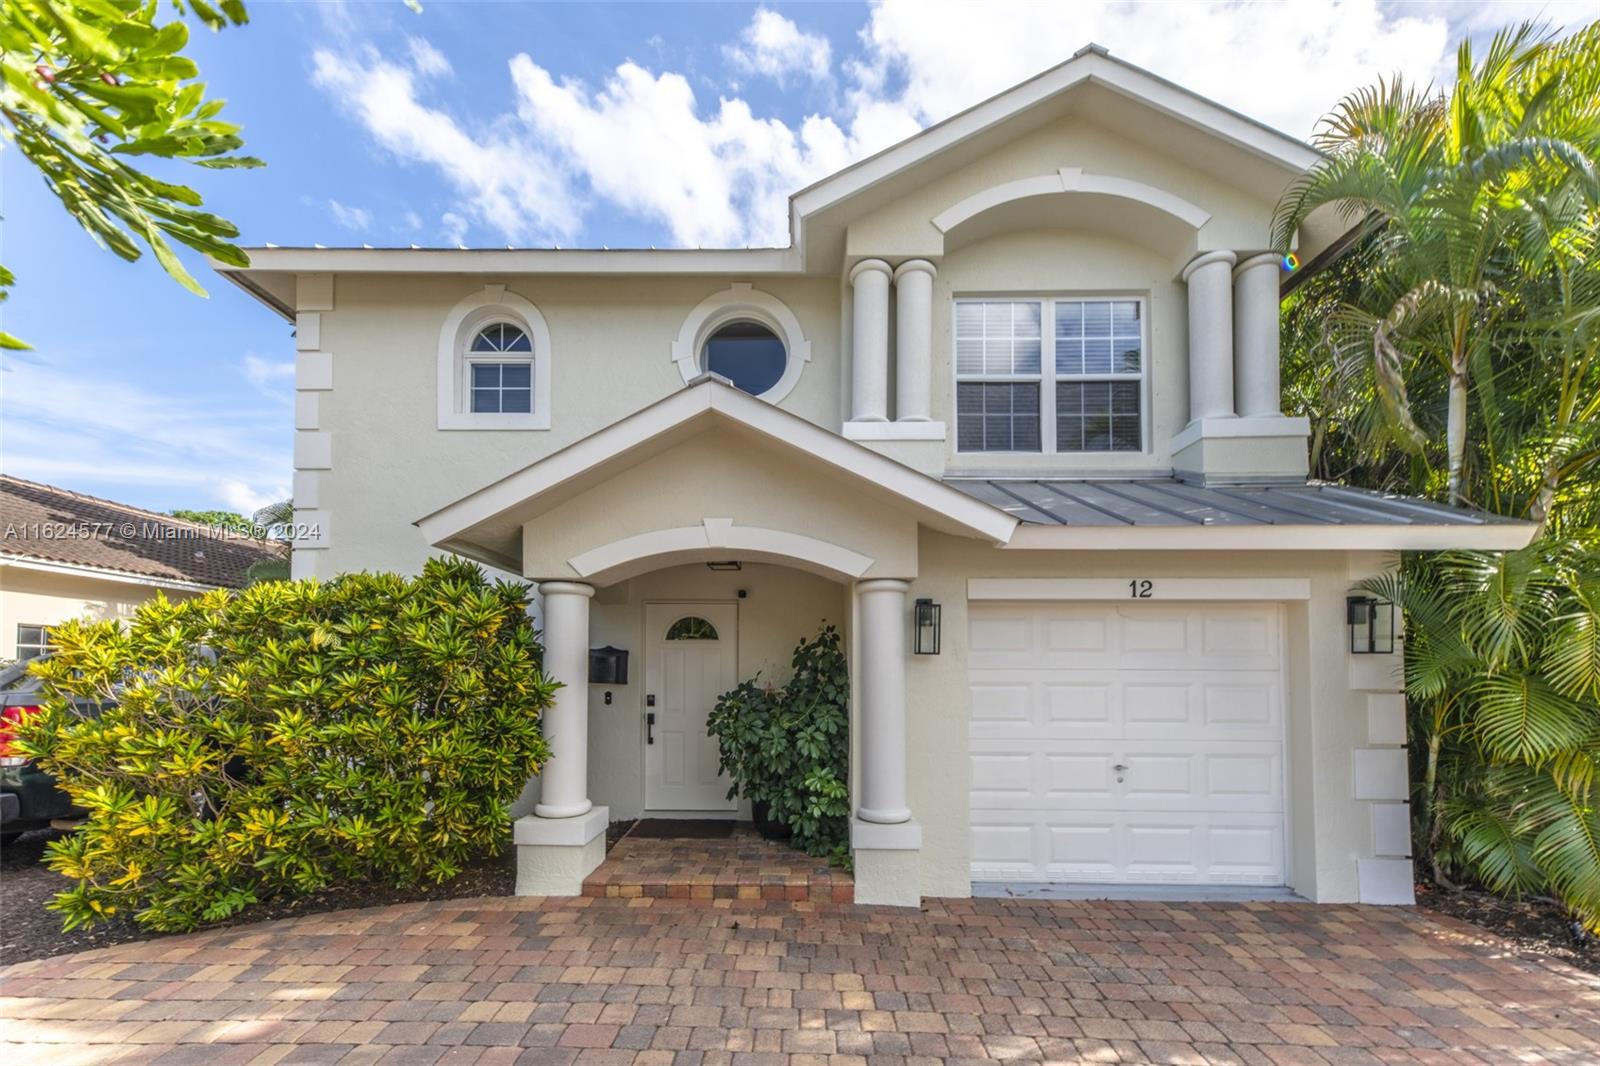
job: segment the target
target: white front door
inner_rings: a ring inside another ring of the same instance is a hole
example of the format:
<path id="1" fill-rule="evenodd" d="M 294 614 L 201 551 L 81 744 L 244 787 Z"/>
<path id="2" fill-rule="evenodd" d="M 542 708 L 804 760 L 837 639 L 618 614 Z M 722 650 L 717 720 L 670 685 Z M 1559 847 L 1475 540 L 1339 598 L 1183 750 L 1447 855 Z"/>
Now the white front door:
<path id="1" fill-rule="evenodd" d="M 1023 604 L 973 604 L 970 613 L 970 718 L 972 878 L 985 880 L 1281 885 L 1284 881 L 1285 813 L 1283 770 L 1284 706 L 1280 608 L 1272 604 L 1139 604 L 1054 602 Z"/>
<path id="2" fill-rule="evenodd" d="M 733 811 L 738 801 L 726 798 L 730 782 L 719 774 L 717 741 L 706 732 L 707 717 L 719 696 L 737 685 L 737 606 L 733 603 L 652 603 L 646 605 L 646 808 L 653 811 Z"/>

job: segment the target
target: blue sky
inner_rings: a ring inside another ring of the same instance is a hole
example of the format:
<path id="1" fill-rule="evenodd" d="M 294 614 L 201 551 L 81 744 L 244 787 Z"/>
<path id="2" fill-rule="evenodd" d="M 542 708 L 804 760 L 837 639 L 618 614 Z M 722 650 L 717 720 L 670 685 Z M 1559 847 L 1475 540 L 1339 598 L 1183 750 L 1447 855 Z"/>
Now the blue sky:
<path id="1" fill-rule="evenodd" d="M 373 3 L 253 3 L 250 26 L 214 34 L 196 30 L 189 52 L 266 169 L 246 172 L 181 172 L 214 210 L 239 224 L 244 244 L 704 246 L 783 243 L 784 198 L 798 187 L 1064 59 L 1088 41 L 1298 136 L 1344 92 L 1396 70 L 1416 79 L 1447 79 L 1455 40 L 1530 16 L 1575 25 L 1600 16 L 1600 2 L 1242 4 L 949 4 L 928 0 L 885 0 L 872 4 L 533 4 L 428 2 L 419 16 L 395 0 Z M 0 150 L 0 258 L 19 275 L 4 324 L 36 350 L 0 358 L 0 470 L 147 507 L 250 508 L 289 493 L 293 345 L 288 325 L 193 260 L 210 299 L 194 299 L 148 260 L 129 265 L 99 249 L 63 212 L 14 150 Z"/>

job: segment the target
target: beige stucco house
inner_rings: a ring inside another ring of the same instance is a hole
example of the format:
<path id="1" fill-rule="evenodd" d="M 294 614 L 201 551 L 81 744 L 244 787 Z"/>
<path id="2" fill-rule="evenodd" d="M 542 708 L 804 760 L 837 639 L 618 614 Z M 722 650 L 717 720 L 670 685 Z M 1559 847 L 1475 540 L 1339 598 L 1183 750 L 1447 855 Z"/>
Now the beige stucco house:
<path id="1" fill-rule="evenodd" d="M 453 551 L 537 582 L 550 672 L 565 685 L 546 721 L 555 756 L 529 791 L 517 827 L 523 892 L 572 892 L 601 858 L 606 820 L 643 814 L 734 817 L 704 720 L 715 695 L 757 672 L 781 678 L 791 647 L 827 620 L 847 633 L 853 674 L 853 843 L 859 901 L 901 904 L 1005 887 L 1071 884 L 1289 890 L 1319 902 L 1411 900 L 1400 647 L 1369 655 L 1365 622 L 1352 634 L 1346 596 L 1407 549 L 1518 548 L 1532 535 L 1526 524 L 1307 480 L 1307 421 L 1280 411 L 1278 310 L 1284 258 L 1268 241 L 1277 199 L 1317 158 L 1313 149 L 1090 47 L 1058 67 L 793 195 L 788 247 L 738 250 L 254 249 L 250 269 L 223 272 L 297 326 L 295 575 L 323 577 L 358 568 L 416 569 L 430 552 Z M 608 645 L 631 653 L 626 684 L 588 684 L 587 651 Z M 1307 260 L 1337 236 L 1337 225 L 1299 235 Z M 938 630 L 912 624 L 919 607 L 939 610 Z"/>

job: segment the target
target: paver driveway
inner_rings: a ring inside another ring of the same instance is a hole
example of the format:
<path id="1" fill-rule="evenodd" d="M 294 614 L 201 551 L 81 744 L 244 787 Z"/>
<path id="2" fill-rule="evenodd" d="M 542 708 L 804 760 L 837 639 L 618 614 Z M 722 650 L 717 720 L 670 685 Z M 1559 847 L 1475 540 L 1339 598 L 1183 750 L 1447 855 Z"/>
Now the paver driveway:
<path id="1" fill-rule="evenodd" d="M 920 912 L 806 902 L 600 898 L 568 900 L 498 899 L 427 903 L 305 917 L 22 964 L 0 973 L 0 1063 L 92 1062 L 748 1063 L 931 1059 L 1194 1063 L 1600 1061 L 1600 980 L 1563 966 L 1503 955 L 1468 928 L 1399 910 L 1281 904 L 1086 903 L 1000 900 L 932 901 Z"/>

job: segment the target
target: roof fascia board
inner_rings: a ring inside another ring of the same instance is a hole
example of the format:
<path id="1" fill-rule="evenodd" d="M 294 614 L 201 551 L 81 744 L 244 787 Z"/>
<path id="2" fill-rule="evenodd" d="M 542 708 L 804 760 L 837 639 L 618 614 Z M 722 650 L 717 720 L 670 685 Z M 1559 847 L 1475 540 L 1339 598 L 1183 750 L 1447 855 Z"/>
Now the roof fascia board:
<path id="1" fill-rule="evenodd" d="M 1321 156 L 1314 148 L 1133 65 L 1090 50 L 838 172 L 793 195 L 791 215 L 793 223 L 864 190 L 929 157 L 958 144 L 1077 85 L 1092 81 L 1200 129 L 1210 131 L 1246 150 L 1297 173 L 1310 167 Z"/>
<path id="2" fill-rule="evenodd" d="M 306 248 L 264 247 L 246 249 L 252 264 L 247 268 L 231 267 L 212 259 L 209 264 L 221 274 L 246 276 L 258 273 L 297 273 L 576 274 L 675 274 L 698 275 L 723 273 L 742 276 L 797 273 L 800 269 L 799 257 L 792 248 L 726 249 L 467 249 L 401 248 Z"/>
<path id="3" fill-rule="evenodd" d="M 932 512 L 999 544 L 1008 540 L 1020 524 L 1016 518 L 828 430 L 716 381 L 706 381 L 674 394 L 415 522 L 429 542 L 435 545 L 457 540 L 462 532 L 572 481 L 586 472 L 709 414 L 719 416 L 847 475 L 869 481 L 903 501 Z"/>
<path id="4" fill-rule="evenodd" d="M 1530 544 L 1537 529 L 1532 523 L 1515 522 L 1467 526 L 1458 524 L 1258 526 L 1068 526 L 1022 525 L 1003 547 L 1018 550 L 1192 550 L 1309 551 L 1396 550 L 1429 551 L 1454 549 L 1475 550 L 1517 550 Z"/>
<path id="5" fill-rule="evenodd" d="M 162 589 L 202 592 L 230 586 L 224 586 L 157 577 L 124 570 L 43 560 L 0 552 L 0 565 L 10 566 L 25 570 L 70 576 L 89 577 L 102 580 L 110 580 Z"/>

